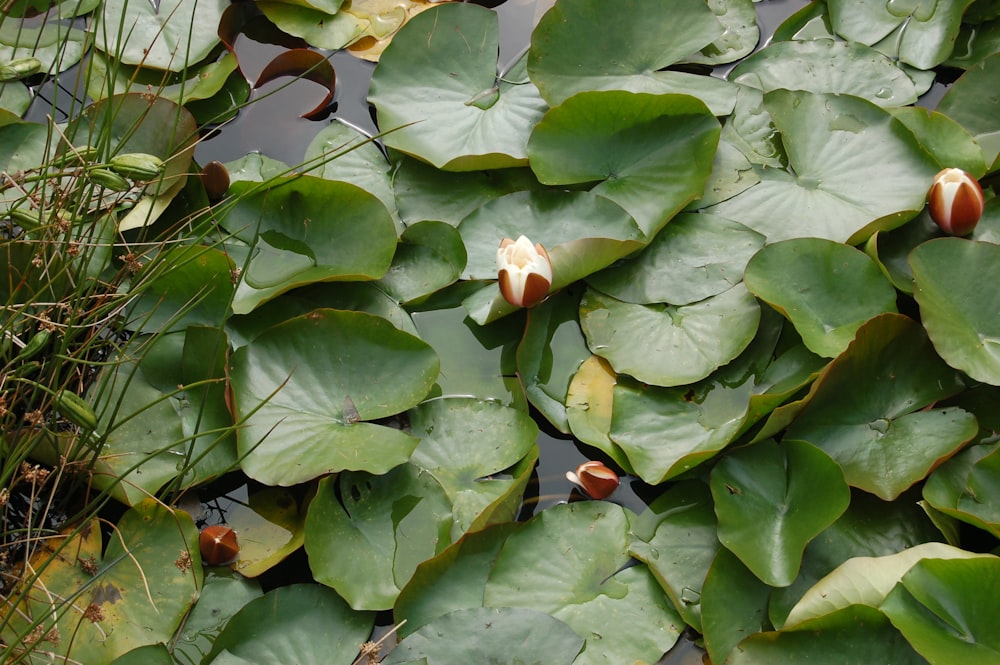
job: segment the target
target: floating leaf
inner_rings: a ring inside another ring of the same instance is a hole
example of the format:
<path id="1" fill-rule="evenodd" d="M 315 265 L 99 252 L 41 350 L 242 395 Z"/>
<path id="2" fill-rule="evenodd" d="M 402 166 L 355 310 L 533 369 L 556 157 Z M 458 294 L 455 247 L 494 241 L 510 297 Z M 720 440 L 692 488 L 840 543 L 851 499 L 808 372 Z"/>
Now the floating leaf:
<path id="1" fill-rule="evenodd" d="M 972 0 L 961 0 L 947 3 L 910 0 L 904 2 L 866 3 L 860 5 L 843 0 L 830 0 L 829 11 L 833 27 L 837 34 L 847 39 L 870 45 L 877 45 L 891 57 L 897 57 L 904 62 L 920 69 L 929 69 L 943 62 L 950 54 L 958 33 L 963 13 Z"/>
<path id="2" fill-rule="evenodd" d="M 684 58 L 683 62 L 715 65 L 733 62 L 751 53 L 757 45 L 760 37 L 755 6 L 752 0 L 708 0 L 709 7 L 725 29 L 723 33 L 698 53 Z"/>
<path id="3" fill-rule="evenodd" d="M 652 531 L 648 536 L 635 536 L 630 543 L 630 553 L 648 566 L 669 596 L 687 624 L 702 633 L 702 610 L 701 597 L 702 587 L 711 564 L 721 546 L 717 536 L 717 520 L 711 495 L 707 485 L 699 481 L 681 481 L 659 496 L 641 516 L 635 530 L 641 525 Z"/>
<path id="4" fill-rule="evenodd" d="M 215 663 L 234 662 L 226 659 L 229 655 L 260 665 L 275 665 L 291 663 L 302 665 L 352 665 L 362 643 L 368 639 L 374 622 L 374 614 L 354 611 L 332 590 L 317 584 L 292 584 L 275 588 L 263 596 L 251 601 L 232 617 L 216 639 L 209 657 L 204 662 Z"/>
<path id="5" fill-rule="evenodd" d="M 420 339 L 401 331 L 382 318 L 358 312 L 319 309 L 271 328 L 232 355 L 230 371 L 235 409 L 245 421 L 237 436 L 243 470 L 252 477 L 272 485 L 292 485 L 336 470 L 362 469 L 381 474 L 407 460 L 418 440 L 401 430 L 368 422 L 397 414 L 417 404 L 429 391 L 438 374 L 438 360 L 432 349 Z M 349 419 L 345 406 L 349 397 L 362 423 Z"/>
<path id="6" fill-rule="evenodd" d="M 353 184 L 304 175 L 271 181 L 265 189 L 245 182 L 234 182 L 229 191 L 236 201 L 218 221 L 251 248 L 244 262 L 237 256 L 238 248 L 230 245 L 230 253 L 244 267 L 233 304 L 234 313 L 248 313 L 263 302 L 294 288 L 322 281 L 352 281 L 378 279 L 389 269 L 397 238 L 391 214 L 374 195 Z"/>
<path id="7" fill-rule="evenodd" d="M 306 520 L 306 546 L 310 567 L 316 580 L 334 589 L 356 609 L 381 610 L 391 608 L 400 590 L 411 577 L 418 564 L 440 552 L 450 541 L 449 535 L 453 526 L 452 508 L 444 490 L 437 480 L 414 465 L 403 464 L 378 477 L 365 472 L 346 472 L 322 479 L 310 504 Z"/>
<path id="8" fill-rule="evenodd" d="M 924 543 L 895 554 L 881 557 L 857 557 L 848 560 L 813 586 L 792 609 L 787 618 L 785 627 L 791 627 L 814 618 L 823 616 L 852 605 L 865 605 L 875 608 L 879 607 L 896 585 L 914 565 L 925 559 L 945 560 L 974 558 L 987 556 L 974 554 L 942 543 Z"/>
<path id="9" fill-rule="evenodd" d="M 412 433 L 422 439 L 409 460 L 440 483 L 451 503 L 454 522 L 451 536 L 453 541 L 467 531 L 480 528 L 493 523 L 513 519 L 519 506 L 529 474 L 537 458 L 538 429 L 533 420 L 523 412 L 497 403 L 466 398 L 445 398 L 426 402 L 409 412 Z"/>
<path id="10" fill-rule="evenodd" d="M 564 0 L 544 14 L 533 32 L 528 64 L 530 77 L 548 103 L 554 107 L 578 92 L 593 90 L 621 90 L 643 93 L 686 93 L 699 98 L 717 115 L 724 115 L 732 111 L 735 89 L 720 79 L 664 69 L 710 44 L 722 34 L 723 28 L 703 0 L 677 0 L 667 6 L 656 0 L 638 0 L 626 11 L 615 4 L 596 0 Z"/>
<path id="11" fill-rule="evenodd" d="M 530 402 L 560 431 L 566 433 L 571 428 L 566 414 L 570 384 L 579 367 L 590 355 L 577 317 L 582 290 L 572 288 L 554 295 L 530 312 L 524 334 L 517 350 L 518 373 Z"/>
<path id="12" fill-rule="evenodd" d="M 383 278 L 377 283 L 399 302 L 412 303 L 422 301 L 435 292 L 455 282 L 464 269 L 467 259 L 465 247 L 459 234 L 452 226 L 442 222 L 425 221 L 408 226 L 402 234 L 391 265 Z"/>
<path id="13" fill-rule="evenodd" d="M 564 622 L 587 641 L 584 650 L 574 662 L 579 665 L 613 662 L 654 661 L 675 643 L 683 623 L 646 567 L 642 565 L 629 567 L 628 541 L 629 519 L 624 509 L 610 503 L 587 501 L 560 505 L 542 512 L 509 538 L 494 565 L 484 595 L 485 605 L 492 607 L 524 607 L 545 612 Z"/>
<path id="14" fill-rule="evenodd" d="M 739 223 L 714 215 L 685 213 L 672 219 L 642 252 L 626 261 L 614 265 L 587 278 L 587 283 L 602 292 L 619 300 L 635 304 L 668 303 L 676 305 L 688 305 L 722 293 L 742 281 L 747 262 L 764 244 L 764 237 Z"/>
<path id="15" fill-rule="evenodd" d="M 997 503 L 990 498 L 1000 486 L 1000 453 L 996 452 L 1000 444 L 971 445 L 943 464 L 928 477 L 923 489 L 923 494 L 928 503 L 936 509 L 955 518 L 974 525 L 1000 538 L 1000 513 L 997 509 Z"/>
<path id="16" fill-rule="evenodd" d="M 399 634 L 404 637 L 437 618 L 459 609 L 482 607 L 483 593 L 491 567 L 509 535 L 521 527 L 521 522 L 507 522 L 488 527 L 480 531 L 470 532 L 435 556 L 420 564 L 409 581 L 399 594 L 393 611 L 397 621 L 407 620 L 399 629 Z"/>
<path id="17" fill-rule="evenodd" d="M 685 95 L 655 95 L 616 91 L 580 92 L 547 112 L 532 131 L 528 144 L 530 164 L 540 182 L 549 185 L 566 185 L 599 182 L 591 191 L 614 201 L 628 211 L 648 238 L 652 238 L 660 228 L 692 199 L 701 196 L 711 168 L 720 130 L 718 122 L 700 101 Z"/>
<path id="18" fill-rule="evenodd" d="M 585 292 L 581 305 L 581 324 L 591 350 L 610 361 L 615 370 L 654 385 L 665 386 L 685 385 L 704 378 L 717 368 L 735 358 L 749 343 L 755 334 L 760 317 L 760 309 L 756 301 L 740 283 L 727 291 L 694 304 L 678 307 L 671 305 L 635 305 L 621 302 L 591 289 Z"/>
<path id="19" fill-rule="evenodd" d="M 73 636 L 73 640 L 63 639 L 50 647 L 56 653 L 90 664 L 103 665 L 140 646 L 169 641 L 197 597 L 202 580 L 197 531 L 190 517 L 182 511 L 175 511 L 152 499 L 144 499 L 126 511 L 116 526 L 102 557 L 100 525 L 96 521 L 83 525 L 77 533 L 46 539 L 46 547 L 40 548 L 32 565 L 41 571 L 18 611 L 11 614 L 11 622 L 4 629 L 4 639 L 14 641 L 10 631 L 26 628 L 28 617 L 42 618 L 41 635 L 55 629 L 60 636 Z M 96 572 L 86 573 L 83 565 L 92 566 Z"/>
<path id="20" fill-rule="evenodd" d="M 181 0 L 162 0 L 156 3 L 127 0 L 108 0 L 101 3 L 93 30 L 96 40 L 95 47 L 127 65 L 137 65 L 171 71 L 182 71 L 191 63 L 196 63 L 207 57 L 212 49 L 220 43 L 217 29 L 224 11 L 229 4 L 226 0 L 201 0 L 195 4 Z"/>
<path id="21" fill-rule="evenodd" d="M 855 331 L 868 319 L 883 312 L 896 312 L 896 292 L 873 261 L 862 252 L 842 244 L 816 238 L 801 238 L 782 241 L 768 245 L 755 254 L 747 265 L 745 277 L 747 288 L 790 320 L 809 349 L 818 355 L 832 358 L 843 352 L 854 337 Z"/>
<path id="22" fill-rule="evenodd" d="M 784 440 L 798 439 L 811 442 L 824 450 L 839 463 L 849 484 L 888 500 L 895 499 L 902 491 L 923 478 L 942 461 L 953 454 L 978 432 L 974 415 L 957 408 L 924 408 L 962 389 L 960 377 L 936 356 L 922 328 L 910 319 L 897 314 L 883 314 L 872 319 L 858 329 L 855 339 L 844 353 L 831 363 L 813 385 L 812 398 L 789 428 Z"/>
<path id="23" fill-rule="evenodd" d="M 996 590 L 1000 582 L 1000 558 L 991 556 L 971 559 L 926 559 L 917 563 L 908 571 L 882 604 L 881 609 L 917 651 L 931 662 L 957 661 L 1000 664 L 1000 639 L 991 616 L 996 607 Z"/>
<path id="24" fill-rule="evenodd" d="M 910 254 L 910 261 L 915 283 L 914 295 L 919 305 L 923 323 L 936 351 L 952 366 L 965 372 L 975 379 L 994 385 L 1000 385 L 1000 303 L 997 292 L 983 287 L 1000 265 L 1000 245 L 955 238 L 942 238 L 923 243 Z"/>
<path id="25" fill-rule="evenodd" d="M 926 665 L 927 661 L 918 655 L 882 613 L 875 609 L 857 604 L 799 625 L 793 630 L 760 632 L 740 642 L 726 661 L 727 665 L 762 665 L 780 662 L 786 665 L 840 665 L 844 663 L 873 662 L 890 662 L 901 665 Z"/>
<path id="26" fill-rule="evenodd" d="M 740 222 L 767 237 L 769 242 L 798 237 L 819 237 L 841 242 L 863 240 L 875 230 L 896 227 L 923 209 L 930 182 L 940 167 L 921 148 L 912 134 L 886 111 L 857 97 L 779 90 L 765 94 L 765 105 L 781 138 L 788 160 L 788 169 L 757 169 L 762 182 L 707 210 Z"/>
<path id="27" fill-rule="evenodd" d="M 234 503 L 227 511 L 225 516 L 226 524 L 238 533 L 239 555 L 232 567 L 243 576 L 249 578 L 256 577 L 271 569 L 300 547 L 304 541 L 304 515 L 300 510 L 296 497 L 285 488 L 266 487 L 249 495 L 246 503 Z"/>
<path id="28" fill-rule="evenodd" d="M 376 107 L 379 127 L 384 132 L 386 145 L 426 161 L 442 169 L 460 171 L 518 166 L 527 164 L 526 142 L 531 129 L 546 108 L 533 85 L 525 80 L 523 59 L 498 78 L 498 19 L 494 12 L 472 4 L 444 3 L 416 16 L 396 35 L 373 74 L 368 99 Z M 481 92 L 495 89 L 496 100 L 487 106 L 476 103 Z"/>
<path id="29" fill-rule="evenodd" d="M 467 658 L 470 652 L 486 662 L 516 663 L 520 665 L 571 665 L 583 646 L 583 639 L 564 623 L 542 612 L 521 608 L 491 608 L 482 607 L 457 610 L 432 621 L 402 640 L 381 663 L 385 665 L 451 665 Z"/>
<path id="30" fill-rule="evenodd" d="M 701 594 L 703 635 L 706 649 L 713 663 L 726 663 L 728 657 L 742 640 L 768 629 L 767 606 L 772 589 L 753 574 L 736 555 L 727 549 L 720 548 L 707 572 Z"/>
<path id="31" fill-rule="evenodd" d="M 844 512 L 850 500 L 850 492 L 837 465 L 822 451 L 810 445 L 791 441 L 780 444 L 762 442 L 735 451 L 721 460 L 711 472 L 711 487 L 719 522 L 719 540 L 743 561 L 758 578 L 772 586 L 787 586 L 797 577 L 805 546 Z"/>
<path id="32" fill-rule="evenodd" d="M 828 39 L 818 39 L 805 41 L 782 41 L 774 42 L 738 64 L 729 74 L 730 80 L 769 92 L 776 89 L 801 90 L 817 93 L 847 94 L 863 98 L 881 107 L 903 106 L 914 103 L 918 96 L 913 80 L 888 57 L 873 48 L 853 41 L 847 42 Z"/>

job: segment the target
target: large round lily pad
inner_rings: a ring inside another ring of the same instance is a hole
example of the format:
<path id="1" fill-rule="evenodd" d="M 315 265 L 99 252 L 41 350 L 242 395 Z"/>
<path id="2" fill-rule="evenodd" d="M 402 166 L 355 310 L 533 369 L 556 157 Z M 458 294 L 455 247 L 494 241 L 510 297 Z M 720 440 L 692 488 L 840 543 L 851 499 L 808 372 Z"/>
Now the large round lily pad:
<path id="1" fill-rule="evenodd" d="M 719 123 L 701 101 L 689 96 L 639 94 L 622 91 L 596 91 L 578 93 L 547 112 L 533 130 L 528 145 L 531 166 L 540 182 L 551 186 L 598 182 L 592 191 L 616 202 L 631 214 L 647 237 L 652 238 L 665 223 L 691 200 L 701 195 L 710 172 L 720 130 Z"/>
<path id="2" fill-rule="evenodd" d="M 368 422 L 400 413 L 420 402 L 437 378 L 439 364 L 435 352 L 423 341 L 394 327 L 386 319 L 359 312 L 320 309 L 273 327 L 233 353 L 230 370 L 234 407 L 243 422 L 237 438 L 244 472 L 267 484 L 292 485 L 336 470 L 361 469 L 382 473 L 407 460 L 418 441 L 403 430 Z"/>
<path id="3" fill-rule="evenodd" d="M 896 311 L 896 292 L 875 263 L 864 253 L 846 245 L 818 238 L 801 238 L 783 241 L 766 246 L 750 259 L 745 274 L 747 288 L 788 318 L 800 334 L 805 345 L 817 355 L 833 358 L 844 351 L 860 325 L 875 315 Z"/>
<path id="4" fill-rule="evenodd" d="M 368 100 L 376 107 L 379 126 L 387 145 L 444 169 L 460 171 L 517 166 L 527 164 L 526 142 L 529 132 L 547 107 L 535 87 L 527 80 L 523 60 L 499 78 L 497 70 L 499 35 L 497 14 L 487 9 L 471 4 L 449 3 L 437 6 L 414 17 L 397 33 L 384 53 L 372 77 Z"/>
<path id="5" fill-rule="evenodd" d="M 584 294 L 581 304 L 581 324 L 592 352 L 608 359 L 617 372 L 628 374 L 644 382 L 661 386 L 684 385 L 704 378 L 717 368 L 735 358 L 749 343 L 755 334 L 760 317 L 760 309 L 756 300 L 741 283 L 722 293 L 697 303 L 680 307 L 665 304 L 653 305 L 636 305 L 622 302 L 591 289 Z"/>
<path id="6" fill-rule="evenodd" d="M 939 166 L 920 146 L 912 134 L 888 112 L 867 101 L 855 97 L 797 91 L 777 90 L 764 95 L 765 107 L 779 133 L 788 161 L 788 169 L 757 169 L 762 182 L 708 209 L 744 224 L 765 235 L 770 242 L 797 237 L 821 237 L 840 242 L 863 240 L 875 230 L 896 227 L 923 209 L 927 191 Z"/>
<path id="7" fill-rule="evenodd" d="M 640 0 L 624 5 L 598 0 L 562 0 L 545 14 L 533 32 L 527 71 L 547 102 L 555 107 L 576 93 L 591 90 L 621 90 L 656 93 L 686 93 L 700 98 L 717 115 L 724 115 L 732 110 L 736 90 L 729 84 L 717 78 L 675 71 L 664 71 L 669 66 L 695 53 L 712 42 L 723 33 L 723 28 L 706 4 L 700 0 L 673 0 L 668 6 L 658 0 Z"/>
<path id="8" fill-rule="evenodd" d="M 654 662 L 676 641 L 683 623 L 645 565 L 628 567 L 629 516 L 620 506 L 603 502 L 580 502 L 557 506 L 542 513 L 509 538 L 494 565 L 484 595 L 484 604 L 493 607 L 525 607 L 545 612 L 564 622 L 587 641 L 584 650 L 574 663 L 578 665 L 593 665 L 610 662 L 621 663 L 639 661 Z"/>

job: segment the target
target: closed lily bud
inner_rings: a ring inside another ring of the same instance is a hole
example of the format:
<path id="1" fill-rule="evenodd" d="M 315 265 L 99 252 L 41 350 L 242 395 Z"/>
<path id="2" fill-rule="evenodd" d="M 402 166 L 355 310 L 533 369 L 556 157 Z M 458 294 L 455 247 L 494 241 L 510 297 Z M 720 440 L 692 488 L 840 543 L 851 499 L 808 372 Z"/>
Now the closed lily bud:
<path id="1" fill-rule="evenodd" d="M 939 172 L 935 177 L 928 194 L 929 213 L 934 222 L 945 232 L 952 235 L 963 236 L 972 232 L 983 213 L 985 202 L 983 191 L 978 181 L 965 171 L 957 168 L 948 168 Z"/>
<path id="2" fill-rule="evenodd" d="M 619 478 L 615 472 L 599 461 L 588 461 L 578 466 L 575 472 L 567 472 L 566 477 L 569 481 L 577 485 L 589 496 L 594 499 L 601 500 L 611 495 L 619 486 Z"/>
<path id="3" fill-rule="evenodd" d="M 541 244 L 532 244 L 528 238 L 522 235 L 515 241 L 505 237 L 497 252 L 497 261 L 499 284 L 502 295 L 510 304 L 520 307 L 531 307 L 538 304 L 545 298 L 552 283 L 553 275 L 551 261 L 547 252 Z"/>
<path id="4" fill-rule="evenodd" d="M 118 192 L 123 192 L 127 191 L 132 187 L 131 183 L 119 174 L 109 169 L 101 168 L 95 168 L 87 171 L 87 178 L 96 185 Z"/>
<path id="5" fill-rule="evenodd" d="M 149 181 L 158 177 L 164 169 L 164 162 L 156 156 L 144 153 L 128 153 L 114 156 L 110 161 L 110 167 L 121 176 L 138 181 Z"/>
<path id="6" fill-rule="evenodd" d="M 199 547 L 203 562 L 208 565 L 215 566 L 228 564 L 237 558 L 239 550 L 236 533 L 232 528 L 224 525 L 212 525 L 204 528 L 199 534 Z"/>

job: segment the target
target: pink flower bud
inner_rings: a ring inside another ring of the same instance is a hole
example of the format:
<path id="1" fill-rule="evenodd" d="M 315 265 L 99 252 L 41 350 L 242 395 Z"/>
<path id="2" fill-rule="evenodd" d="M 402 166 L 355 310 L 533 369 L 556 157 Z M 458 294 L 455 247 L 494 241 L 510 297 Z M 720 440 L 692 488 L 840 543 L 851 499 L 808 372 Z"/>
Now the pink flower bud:
<path id="1" fill-rule="evenodd" d="M 577 485 L 589 496 L 594 499 L 601 500 L 611 495 L 619 486 L 619 478 L 615 472 L 599 461 L 588 461 L 578 466 L 575 472 L 567 472 L 566 477 L 569 481 Z"/>
<path id="2" fill-rule="evenodd" d="M 541 244 L 534 244 L 522 234 L 516 241 L 506 238 L 501 243 L 497 253 L 497 265 L 500 290 L 503 296 L 510 304 L 520 307 L 533 307 L 542 301 L 547 294 L 552 282 L 553 274 L 551 262 L 547 252 Z"/>
<path id="3" fill-rule="evenodd" d="M 963 170 L 956 168 L 948 168 L 938 172 L 928 193 L 929 212 L 931 217 L 944 232 L 952 235 L 963 236 L 972 232 L 983 213 L 985 202 L 983 191 L 977 180 Z"/>

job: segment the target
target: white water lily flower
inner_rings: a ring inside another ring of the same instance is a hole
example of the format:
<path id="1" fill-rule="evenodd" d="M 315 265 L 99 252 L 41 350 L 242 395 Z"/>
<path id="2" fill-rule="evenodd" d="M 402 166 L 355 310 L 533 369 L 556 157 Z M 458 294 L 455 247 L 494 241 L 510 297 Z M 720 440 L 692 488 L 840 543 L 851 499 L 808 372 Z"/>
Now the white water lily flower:
<path id="1" fill-rule="evenodd" d="M 551 261 L 547 252 L 541 244 L 533 244 L 526 236 L 522 235 L 515 241 L 508 238 L 503 239 L 497 252 L 497 265 L 500 291 L 506 300 L 513 305 L 520 307 L 531 307 L 538 304 L 545 298 L 552 283 L 553 275 Z"/>

